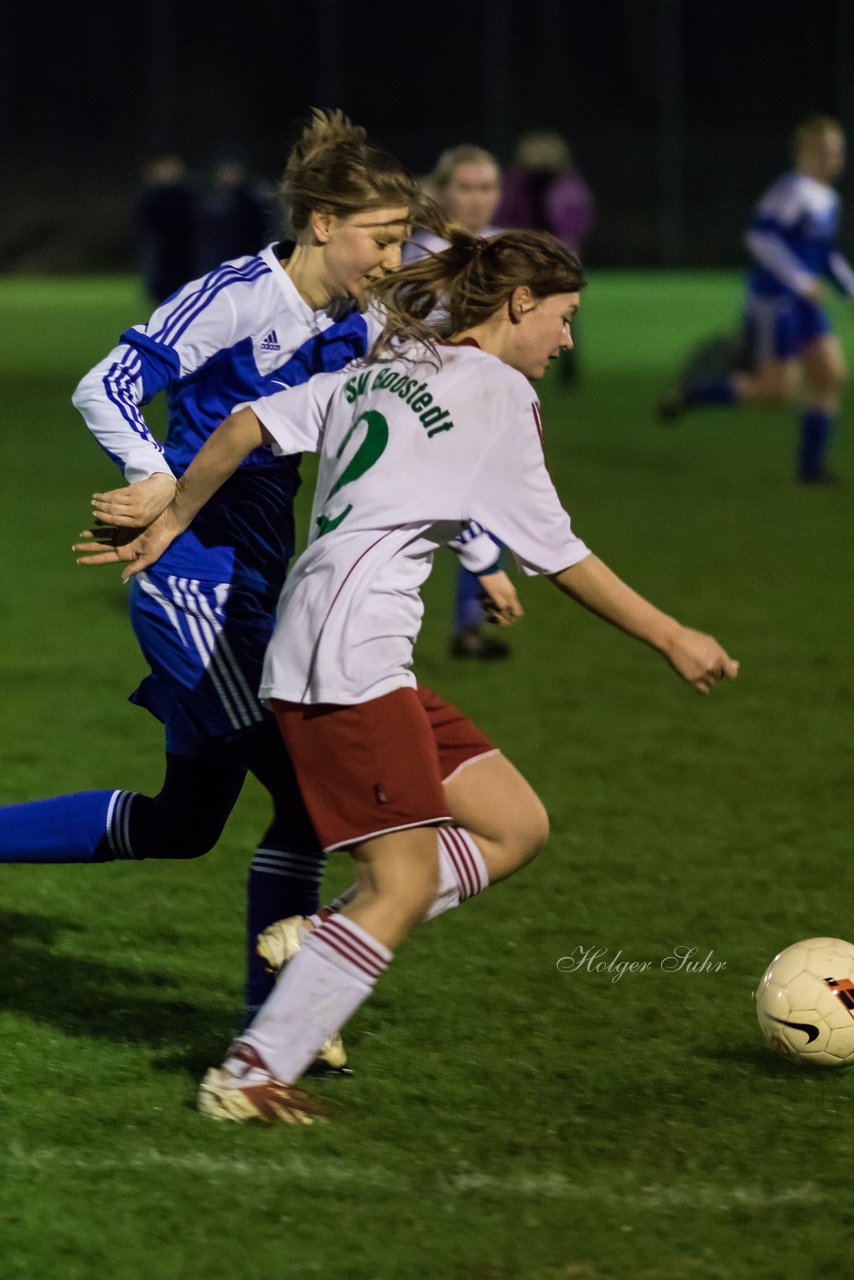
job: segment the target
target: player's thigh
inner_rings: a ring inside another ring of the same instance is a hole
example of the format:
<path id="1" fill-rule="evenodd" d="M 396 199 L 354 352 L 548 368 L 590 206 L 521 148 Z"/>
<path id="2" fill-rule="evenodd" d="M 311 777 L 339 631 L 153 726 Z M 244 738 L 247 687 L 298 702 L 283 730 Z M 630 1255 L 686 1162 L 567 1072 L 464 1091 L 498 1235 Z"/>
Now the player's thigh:
<path id="1" fill-rule="evenodd" d="M 783 358 L 769 356 L 758 358 L 750 375 L 743 375 L 748 397 L 780 403 L 792 400 L 797 393 L 801 378 L 802 362 L 800 358 L 793 356 Z"/>
<path id="2" fill-rule="evenodd" d="M 493 847 L 504 846 L 513 865 L 517 866 L 536 851 L 548 836 L 548 821 L 544 807 L 529 783 L 472 721 L 457 708 L 420 683 L 417 694 L 429 720 L 437 752 L 446 800 L 454 822 L 467 828 L 482 844 L 485 840 Z M 496 869 L 490 856 L 491 879 Z"/>
<path id="3" fill-rule="evenodd" d="M 508 874 L 522 862 L 533 856 L 549 837 L 548 815 L 539 797 L 520 771 L 501 753 L 494 753 L 476 759 L 450 777 L 444 784 L 449 809 L 456 823 L 478 837 L 506 850 L 508 867 L 490 866 L 491 878 L 497 878 L 495 873 Z"/>
<path id="4" fill-rule="evenodd" d="M 840 389 L 846 380 L 847 367 L 840 339 L 834 334 L 823 334 L 810 342 L 802 352 L 802 362 L 807 385 L 812 389 L 823 391 L 831 391 Z"/>
<path id="5" fill-rule="evenodd" d="M 404 831 L 388 833 L 356 845 L 350 851 L 358 868 L 362 888 L 378 897 L 409 904 L 416 913 L 415 918 L 420 920 L 422 911 L 432 902 L 438 889 L 437 827 L 423 826 Z"/>
<path id="6" fill-rule="evenodd" d="M 343 913 L 390 949 L 395 949 L 415 925 L 421 921 L 437 894 L 439 881 L 437 832 L 435 827 L 422 826 L 403 831 L 391 832 L 358 843 L 350 849 L 359 870 L 359 893 L 343 908 Z"/>

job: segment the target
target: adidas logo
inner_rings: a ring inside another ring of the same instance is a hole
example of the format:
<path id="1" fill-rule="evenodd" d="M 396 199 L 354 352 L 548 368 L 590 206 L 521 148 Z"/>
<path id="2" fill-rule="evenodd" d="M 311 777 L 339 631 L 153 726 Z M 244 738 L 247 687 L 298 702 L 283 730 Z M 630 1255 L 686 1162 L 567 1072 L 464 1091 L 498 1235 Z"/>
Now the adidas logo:
<path id="1" fill-rule="evenodd" d="M 267 335 L 260 344 L 260 350 L 265 351 L 280 351 L 280 346 L 275 329 L 272 329 Z"/>

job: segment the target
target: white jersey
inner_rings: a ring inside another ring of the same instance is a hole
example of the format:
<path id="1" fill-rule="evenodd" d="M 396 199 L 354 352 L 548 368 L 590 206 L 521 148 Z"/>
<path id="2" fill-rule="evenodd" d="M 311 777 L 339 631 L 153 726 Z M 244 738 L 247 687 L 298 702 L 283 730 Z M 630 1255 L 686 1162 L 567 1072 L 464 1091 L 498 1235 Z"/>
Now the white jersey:
<path id="1" fill-rule="evenodd" d="M 555 574 L 588 556 L 588 548 L 574 534 L 546 469 L 537 401 L 526 378 L 493 356 L 468 343 L 442 346 L 439 370 L 424 349 L 415 349 L 412 359 L 319 375 L 302 386 L 251 404 L 282 454 L 319 448 L 320 459 L 309 546 L 293 567 L 280 599 L 275 633 L 268 647 L 260 697 L 310 703 L 357 704 L 416 683 L 410 664 L 423 613 L 419 589 L 429 574 L 435 550 L 455 539 L 470 520 L 488 527 L 514 554 L 524 573 Z"/>

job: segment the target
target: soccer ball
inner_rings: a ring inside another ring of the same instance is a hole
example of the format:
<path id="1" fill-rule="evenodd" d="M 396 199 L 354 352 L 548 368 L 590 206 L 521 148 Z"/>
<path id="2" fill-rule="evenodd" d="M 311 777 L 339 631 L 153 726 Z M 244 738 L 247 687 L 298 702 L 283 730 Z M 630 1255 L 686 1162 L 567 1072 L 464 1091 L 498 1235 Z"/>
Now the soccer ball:
<path id="1" fill-rule="evenodd" d="M 854 1064 L 854 945 L 839 939 L 820 937 L 796 943 L 777 955 L 766 970 L 755 993 L 756 1011 L 763 1034 L 773 1049 L 791 1062 L 807 1066 L 840 1067 Z"/>

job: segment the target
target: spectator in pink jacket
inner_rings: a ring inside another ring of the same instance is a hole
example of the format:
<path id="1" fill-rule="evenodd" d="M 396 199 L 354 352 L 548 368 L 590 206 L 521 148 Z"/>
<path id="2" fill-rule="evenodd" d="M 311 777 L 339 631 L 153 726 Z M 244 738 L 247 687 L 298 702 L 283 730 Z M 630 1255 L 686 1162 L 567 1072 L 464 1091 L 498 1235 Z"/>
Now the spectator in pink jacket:
<path id="1" fill-rule="evenodd" d="M 524 134 L 517 145 L 514 165 L 503 176 L 503 195 L 496 219 L 500 226 L 549 231 L 565 243 L 572 252 L 582 256 L 582 244 L 592 225 L 594 210 L 593 198 L 585 180 L 574 166 L 568 146 L 557 132 L 539 131 Z M 560 364 L 561 381 L 568 384 L 577 380 L 577 323 L 574 327 L 575 350 L 562 352 Z"/>
<path id="2" fill-rule="evenodd" d="M 525 134 L 518 143 L 514 165 L 504 173 L 502 199 L 496 221 L 499 225 L 549 231 L 560 239 L 575 253 L 580 253 L 583 241 L 592 226 L 594 206 L 589 187 L 574 165 L 566 142 L 555 132 L 544 131 Z"/>

